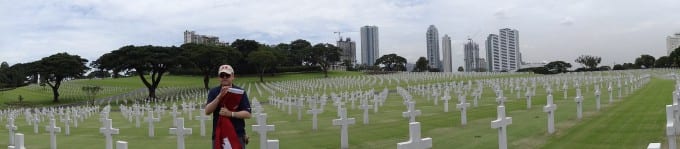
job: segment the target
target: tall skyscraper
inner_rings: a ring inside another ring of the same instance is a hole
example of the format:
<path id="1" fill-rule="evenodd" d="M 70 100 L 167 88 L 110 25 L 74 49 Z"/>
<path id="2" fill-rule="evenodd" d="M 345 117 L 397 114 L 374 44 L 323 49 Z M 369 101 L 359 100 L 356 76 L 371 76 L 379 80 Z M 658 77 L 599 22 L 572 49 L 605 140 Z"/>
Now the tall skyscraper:
<path id="1" fill-rule="evenodd" d="M 378 27 L 376 26 L 364 26 L 360 28 L 361 36 L 361 40 L 362 60 L 362 64 L 365 64 L 371 66 L 373 65 L 379 54 L 379 38 Z"/>
<path id="2" fill-rule="evenodd" d="M 518 69 L 522 62 L 521 54 L 519 47 L 519 38 L 518 31 L 513 29 L 505 28 L 500 30 L 498 35 L 494 34 L 490 34 L 487 38 L 486 42 L 486 46 L 488 63 L 488 70 L 497 72 L 500 71 L 513 71 Z"/>
<path id="3" fill-rule="evenodd" d="M 443 72 L 452 72 L 452 52 L 451 43 L 451 39 L 448 35 L 444 35 L 442 39 L 442 44 L 443 54 Z"/>
<path id="4" fill-rule="evenodd" d="M 484 72 L 488 71 L 487 65 L 487 61 L 483 58 L 479 58 L 478 60 L 479 64 L 479 68 L 478 72 Z"/>
<path id="5" fill-rule="evenodd" d="M 680 47 L 680 32 L 678 33 L 676 33 L 672 36 L 668 36 L 667 39 L 667 50 L 668 48 L 667 54 L 670 55 L 672 51 L 679 47 Z"/>
<path id="6" fill-rule="evenodd" d="M 479 45 L 471 40 L 472 39 L 468 39 L 468 41 L 464 46 L 464 52 L 465 70 L 466 72 L 470 72 L 479 71 L 480 66 L 479 49 Z"/>
<path id="7" fill-rule="evenodd" d="M 347 61 L 345 60 L 349 60 L 350 63 L 355 64 L 356 62 L 356 43 L 349 38 L 345 38 L 347 39 L 343 41 L 343 40 L 341 37 L 338 42 L 337 40 L 337 45 L 341 50 L 342 48 L 342 53 L 340 57 L 341 61 L 340 60 L 341 63 Z"/>
<path id="8" fill-rule="evenodd" d="M 195 33 L 195 31 L 188 31 L 188 30 L 184 32 L 184 44 L 189 43 L 204 44 L 208 44 L 222 46 L 226 46 L 229 44 L 225 42 L 220 42 L 218 37 L 213 36 L 201 35 Z"/>
<path id="9" fill-rule="evenodd" d="M 439 51 L 439 40 L 438 32 L 437 28 L 433 25 L 430 25 L 427 30 L 426 36 L 427 56 L 428 61 L 430 69 L 431 68 L 436 68 L 442 71 L 441 66 Z"/>

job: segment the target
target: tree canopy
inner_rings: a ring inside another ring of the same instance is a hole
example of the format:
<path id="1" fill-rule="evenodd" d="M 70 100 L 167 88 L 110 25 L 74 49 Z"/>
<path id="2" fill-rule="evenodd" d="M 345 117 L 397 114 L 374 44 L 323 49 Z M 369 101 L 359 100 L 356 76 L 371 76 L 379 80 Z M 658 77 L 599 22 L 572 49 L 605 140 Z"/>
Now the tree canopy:
<path id="1" fill-rule="evenodd" d="M 199 69 L 203 78 L 204 87 L 207 91 L 209 88 L 208 84 L 210 80 L 210 76 L 214 76 L 216 73 L 219 66 L 225 64 L 234 64 L 241 60 L 242 56 L 240 52 L 230 47 L 224 46 L 220 46 L 204 44 L 187 43 L 180 46 L 183 50 L 183 54 L 187 57 L 191 64 L 191 67 Z M 184 67 L 189 67 L 187 66 L 181 66 Z"/>
<path id="2" fill-rule="evenodd" d="M 576 59 L 575 62 L 579 63 L 589 68 L 590 69 L 596 69 L 598 64 L 601 62 L 601 57 L 597 56 L 586 55 L 582 55 Z"/>
<path id="3" fill-rule="evenodd" d="M 52 88 L 53 94 L 53 102 L 59 102 L 59 94 L 58 90 L 60 86 L 62 81 L 67 78 L 77 78 L 82 77 L 85 72 L 90 69 L 86 64 L 89 61 L 77 55 L 71 55 L 67 53 L 58 53 L 44 58 L 40 60 L 33 63 L 35 74 L 39 74 L 41 82 L 47 84 Z"/>
<path id="4" fill-rule="evenodd" d="M 429 70 L 428 60 L 424 57 L 420 57 L 416 62 L 415 67 L 413 70 L 415 72 L 424 72 Z"/>
<path id="5" fill-rule="evenodd" d="M 178 47 L 164 47 L 147 45 L 149 46 L 136 46 L 128 45 L 130 46 L 125 46 L 111 52 L 103 55 L 98 59 L 92 63 L 92 66 L 100 69 L 107 70 L 133 71 L 139 76 L 141 80 L 148 89 L 150 98 L 156 98 L 155 91 L 158 86 L 159 85 L 163 75 L 170 69 L 184 65 L 191 65 L 187 63 L 187 58 L 182 55 L 182 49 Z M 150 82 L 145 76 L 150 73 Z"/>
<path id="6" fill-rule="evenodd" d="M 390 54 L 384 55 L 377 59 L 374 65 L 383 65 L 383 70 L 388 71 L 406 71 L 406 66 L 407 60 L 403 57 L 397 55 L 393 53 L 394 54 Z"/>

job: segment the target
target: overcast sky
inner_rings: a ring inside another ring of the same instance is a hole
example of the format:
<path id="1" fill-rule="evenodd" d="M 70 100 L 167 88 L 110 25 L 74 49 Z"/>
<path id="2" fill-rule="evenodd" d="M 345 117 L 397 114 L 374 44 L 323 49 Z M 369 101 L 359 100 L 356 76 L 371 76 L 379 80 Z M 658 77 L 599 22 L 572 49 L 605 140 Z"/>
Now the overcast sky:
<path id="1" fill-rule="evenodd" d="M 207 0 L 203 1 L 173 0 L 137 0 L 133 1 L 119 0 L 1 0 L 0 5 L 0 59 L 11 64 L 29 62 L 60 52 L 79 55 L 92 61 L 102 55 L 125 45 L 143 45 L 178 46 L 182 44 L 184 30 L 193 30 L 200 34 L 219 36 L 222 41 L 232 42 L 236 39 L 251 39 L 268 44 L 288 43 L 296 39 L 305 39 L 313 43 L 334 43 L 338 36 L 332 32 L 341 31 L 343 36 L 359 41 L 359 27 L 366 25 L 378 25 L 380 32 L 380 55 L 395 53 L 406 58 L 409 63 L 414 63 L 417 58 L 426 55 L 425 32 L 430 24 L 438 27 L 440 38 L 447 34 L 453 38 L 454 67 L 462 65 L 463 44 L 469 36 L 480 45 L 480 56 L 485 57 L 484 41 L 488 34 L 497 34 L 499 29 L 508 27 L 519 30 L 520 48 L 525 62 L 536 62 L 562 60 L 576 65 L 573 59 L 583 54 L 601 56 L 604 64 L 631 62 L 642 54 L 649 54 L 657 58 L 666 54 L 666 36 L 680 31 L 680 1 L 676 0 L 331 0 Z M 357 41 L 357 59 L 360 59 L 360 43 Z"/>

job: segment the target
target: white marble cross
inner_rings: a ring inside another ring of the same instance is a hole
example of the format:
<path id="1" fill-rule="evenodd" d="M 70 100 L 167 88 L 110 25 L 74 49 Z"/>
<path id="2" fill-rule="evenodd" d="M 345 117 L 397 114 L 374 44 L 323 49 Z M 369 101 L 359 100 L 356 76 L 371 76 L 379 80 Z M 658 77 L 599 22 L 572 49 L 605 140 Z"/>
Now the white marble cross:
<path id="1" fill-rule="evenodd" d="M 498 106 L 497 109 L 497 119 L 491 122 L 491 128 L 496 128 L 498 129 L 499 145 L 499 149 L 507 149 L 507 126 L 511 124 L 512 124 L 512 117 L 506 117 L 505 112 L 505 107 L 503 106 Z"/>
<path id="2" fill-rule="evenodd" d="M 51 149 L 55 149 L 57 148 L 56 135 L 55 133 L 61 132 L 61 131 L 60 127 L 56 127 L 56 124 L 55 119 L 50 119 L 50 125 L 46 126 L 46 131 L 50 132 L 50 143 Z"/>
<path id="3" fill-rule="evenodd" d="M 448 93 L 447 91 L 444 96 L 443 96 L 441 100 L 445 101 L 444 102 L 444 112 L 448 112 L 449 101 L 451 98 L 451 97 Z"/>
<path id="4" fill-rule="evenodd" d="M 149 137 L 154 137 L 155 135 L 155 133 L 154 122 L 158 122 L 161 120 L 158 118 L 154 118 L 154 116 L 153 111 L 149 110 L 148 113 L 147 117 L 146 117 L 145 121 L 148 122 L 148 133 Z"/>
<path id="5" fill-rule="evenodd" d="M 497 102 L 499 106 L 504 106 L 504 102 L 508 99 L 505 97 L 503 97 L 503 93 L 502 90 L 498 90 L 497 95 L 498 93 L 498 97 L 496 98 L 496 102 Z"/>
<path id="6" fill-rule="evenodd" d="M 414 110 L 415 108 L 415 101 L 409 101 L 407 105 L 407 111 L 402 113 L 402 116 L 405 118 L 409 118 L 409 122 L 415 122 L 416 115 L 417 116 L 421 115 L 421 110 Z"/>
<path id="7" fill-rule="evenodd" d="M 196 119 L 200 121 L 200 134 L 201 136 L 205 136 L 205 131 L 206 127 L 205 125 L 205 121 L 210 119 L 210 117 L 204 114 L 200 114 L 199 116 L 196 116 Z M 204 109 L 199 110 L 202 111 L 204 111 Z"/>
<path id="8" fill-rule="evenodd" d="M 576 94 L 577 94 L 575 98 L 575 101 L 577 105 L 576 104 L 577 112 L 577 117 L 579 120 L 582 119 L 582 108 L 583 96 L 582 98 L 580 89 L 575 89 L 577 90 Z"/>
<path id="9" fill-rule="evenodd" d="M 342 127 L 341 128 L 341 137 L 340 135 L 341 141 L 341 149 L 345 149 L 349 148 L 348 141 L 348 125 L 354 124 L 355 123 L 355 119 L 353 118 L 347 118 L 346 113 L 347 115 L 347 112 L 345 108 L 341 108 L 341 115 L 339 119 L 334 119 L 333 121 L 333 125 Z"/>
<path id="10" fill-rule="evenodd" d="M 612 86 L 612 82 L 609 82 L 608 88 L 607 89 L 609 93 L 609 104 L 611 104 L 613 100 L 613 95 L 612 90 L 613 92 Z"/>
<path id="11" fill-rule="evenodd" d="M 425 149 L 432 148 L 432 138 L 421 138 L 420 123 L 418 122 L 412 122 L 410 123 L 409 124 L 409 141 L 405 142 L 398 143 L 397 146 L 398 149 Z"/>
<path id="12" fill-rule="evenodd" d="M 177 125 L 176 128 L 170 128 L 170 134 L 175 134 L 177 137 L 177 145 L 178 149 L 185 149 L 184 136 L 192 134 L 192 128 L 185 128 L 184 125 L 184 119 L 182 118 L 177 118 L 174 120 Z"/>
<path id="13" fill-rule="evenodd" d="M 601 93 L 599 88 L 598 86 L 595 90 L 595 94 L 594 92 L 596 99 L 596 107 L 597 111 L 599 111 L 601 106 L 600 105 L 600 99 Z"/>
<path id="14" fill-rule="evenodd" d="M 675 126 L 676 128 L 674 121 L 675 121 L 674 114 L 674 109 L 673 105 L 666 105 L 666 114 L 667 118 L 666 129 L 666 134 L 669 145 L 669 148 L 674 149 L 678 148 L 677 147 L 676 143 Z"/>
<path id="15" fill-rule="evenodd" d="M 548 132 L 549 134 L 553 134 L 555 130 L 554 125 L 554 117 L 555 113 L 554 113 L 557 108 L 557 105 L 553 103 L 553 96 L 550 94 L 548 94 L 547 99 L 547 103 L 545 107 L 544 105 L 543 111 L 547 113 L 548 121 Z"/>
<path id="16" fill-rule="evenodd" d="M 34 133 L 37 134 L 39 133 L 39 125 L 40 119 L 37 113 L 33 115 L 33 121 L 34 129 Z"/>
<path id="17" fill-rule="evenodd" d="M 177 111 L 177 106 L 175 105 L 173 105 L 171 109 L 173 110 L 169 113 L 172 115 L 173 119 L 172 123 L 173 125 L 171 126 L 176 127 L 177 127 L 177 117 L 179 114 L 183 114 L 182 113 Z"/>
<path id="18" fill-rule="evenodd" d="M 373 105 L 368 105 L 367 103 L 369 102 L 365 99 L 363 99 L 362 101 L 361 99 L 361 104 L 359 108 L 363 110 L 364 110 L 363 115 L 363 124 L 368 124 L 369 122 L 369 117 L 368 112 L 370 108 L 371 110 L 372 106 Z"/>
<path id="19" fill-rule="evenodd" d="M 8 124 L 7 122 L 6 128 L 8 129 L 9 135 L 9 145 L 12 146 L 14 145 L 15 137 L 14 139 L 15 131 L 19 129 L 17 127 L 14 123 L 14 118 L 11 117 L 11 115 L 8 119 Z"/>
<path id="20" fill-rule="evenodd" d="M 531 99 L 532 97 L 531 90 L 527 88 L 527 90 L 525 94 L 527 105 L 526 104 L 527 108 L 527 109 L 531 109 L 531 102 L 532 104 Z"/>
<path id="21" fill-rule="evenodd" d="M 257 115 L 257 125 L 252 125 L 252 130 L 258 133 L 260 137 L 260 148 L 266 149 L 267 148 L 267 132 L 272 131 L 274 131 L 275 127 L 274 125 L 267 125 L 267 114 L 265 113 L 261 113 Z"/>
<path id="22" fill-rule="evenodd" d="M 113 147 L 112 141 L 113 143 L 112 136 L 114 134 L 119 134 L 119 129 L 115 128 L 113 128 L 112 123 L 112 119 L 108 119 L 103 122 L 103 127 L 99 129 L 100 131 L 104 136 L 106 140 L 106 149 L 112 149 Z"/>
<path id="23" fill-rule="evenodd" d="M 459 104 L 456 104 L 456 108 L 460 110 L 461 114 L 461 123 L 464 127 L 467 123 L 466 112 L 468 107 L 471 105 L 464 100 L 466 100 L 464 95 L 460 95 L 462 96 L 459 96 Z"/>
<path id="24" fill-rule="evenodd" d="M 70 121 L 71 123 L 70 115 L 68 114 L 64 115 L 66 116 L 65 120 L 64 118 L 63 121 L 65 125 L 64 128 L 65 126 L 65 135 L 69 136 L 70 134 Z"/>
<path id="25" fill-rule="evenodd" d="M 317 130 L 318 129 L 317 126 L 317 115 L 323 112 L 323 110 L 316 108 L 316 104 L 315 103 L 311 103 L 313 104 L 311 109 L 307 111 L 308 114 L 312 114 L 313 115 L 312 118 L 312 128 L 313 130 Z"/>

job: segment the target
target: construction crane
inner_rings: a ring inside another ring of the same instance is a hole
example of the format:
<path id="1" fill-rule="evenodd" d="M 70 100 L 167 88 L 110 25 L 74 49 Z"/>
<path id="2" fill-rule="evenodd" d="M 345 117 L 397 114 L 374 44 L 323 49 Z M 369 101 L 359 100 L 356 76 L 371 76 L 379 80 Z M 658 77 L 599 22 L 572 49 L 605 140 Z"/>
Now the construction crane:
<path id="1" fill-rule="evenodd" d="M 341 34 L 344 33 L 348 33 L 357 32 L 355 31 L 344 31 L 346 32 L 340 31 L 335 31 L 337 32 L 333 32 L 333 33 L 338 35 L 338 41 L 342 40 L 342 38 Z"/>

